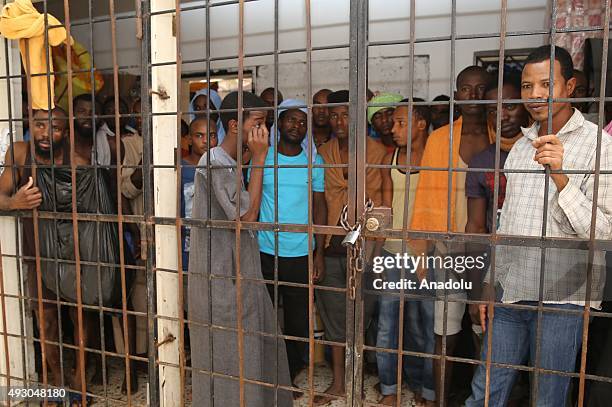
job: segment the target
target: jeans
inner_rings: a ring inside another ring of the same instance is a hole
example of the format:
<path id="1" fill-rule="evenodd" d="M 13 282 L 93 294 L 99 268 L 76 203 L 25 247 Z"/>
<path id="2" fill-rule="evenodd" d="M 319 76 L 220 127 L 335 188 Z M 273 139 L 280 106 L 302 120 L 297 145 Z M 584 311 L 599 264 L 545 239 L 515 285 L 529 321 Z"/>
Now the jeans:
<path id="1" fill-rule="evenodd" d="M 404 340 L 403 349 L 409 351 L 433 354 L 435 342 L 433 329 L 434 317 L 434 299 L 431 292 L 417 289 L 405 290 L 406 294 L 422 295 L 428 298 L 420 299 L 405 299 L 404 306 Z M 384 295 L 392 290 L 384 290 L 379 299 L 379 311 L 378 330 L 376 346 L 391 349 L 398 349 L 400 297 Z M 410 356 L 404 356 L 402 365 L 407 384 L 411 391 L 419 393 L 427 400 L 435 401 L 435 387 L 433 375 L 433 361 L 429 358 Z M 386 395 L 397 394 L 397 354 L 386 352 L 377 352 L 376 356 L 379 375 L 381 394 Z M 399 269 L 393 268 L 384 270 L 382 275 L 375 275 L 375 279 L 383 275 L 384 281 L 400 281 L 401 275 Z M 416 275 L 405 269 L 404 278 L 411 280 L 419 282 Z M 388 257 L 392 255 L 385 252 Z"/>
<path id="2" fill-rule="evenodd" d="M 580 310 L 582 307 L 570 304 L 546 304 L 542 317 L 539 368 L 568 372 L 574 372 L 577 353 L 581 346 L 583 322 L 583 316 L 545 312 L 547 308 Z M 525 364 L 528 355 L 533 366 L 536 349 L 537 321 L 537 310 L 521 310 L 496 307 L 493 320 L 492 362 L 516 365 Z M 538 376 L 537 407 L 557 407 L 565 405 L 571 378 L 558 375 L 540 373 Z M 491 367 L 489 406 L 506 406 L 519 370 Z M 472 394 L 465 404 L 466 407 L 484 406 L 486 366 L 479 365 L 472 381 Z M 486 361 L 487 349 L 487 338 L 484 338 L 481 359 Z M 520 302 L 520 304 L 537 305 L 537 302 Z M 487 329 L 486 336 L 491 331 Z"/>

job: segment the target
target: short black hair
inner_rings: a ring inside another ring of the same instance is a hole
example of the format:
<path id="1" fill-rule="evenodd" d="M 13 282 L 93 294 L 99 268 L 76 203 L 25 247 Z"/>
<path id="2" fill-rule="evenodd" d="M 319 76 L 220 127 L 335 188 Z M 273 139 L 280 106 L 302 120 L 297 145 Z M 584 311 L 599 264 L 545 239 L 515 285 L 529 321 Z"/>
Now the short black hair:
<path id="1" fill-rule="evenodd" d="M 562 75 L 566 82 L 574 76 L 574 67 L 571 55 L 565 48 L 559 46 L 555 46 L 554 53 L 554 59 L 560 63 Z M 523 66 L 530 64 L 542 62 L 550 60 L 551 46 L 549 45 L 545 45 L 534 49 L 528 56 Z"/>
<path id="2" fill-rule="evenodd" d="M 61 107 L 57 105 L 51 110 L 52 115 L 53 114 L 58 114 L 62 116 L 57 119 L 67 119 L 68 115 L 66 111 Z M 33 111 L 33 116 L 34 116 L 39 112 L 43 112 L 47 115 L 49 111 L 44 109 L 36 109 L 34 110 Z"/>
<path id="3" fill-rule="evenodd" d="M 425 105 L 413 105 L 413 110 L 416 116 L 425 121 L 428 129 L 431 122 L 431 118 L 430 107 Z M 421 98 L 414 97 L 412 102 L 424 102 L 425 100 Z M 406 98 L 402 100 L 401 99 L 400 103 L 408 103 L 410 99 Z"/>
<path id="4" fill-rule="evenodd" d="M 108 106 L 110 105 L 115 106 L 115 99 L 114 95 L 109 95 L 104 101 L 102 107 L 104 109 Z M 129 109 L 127 103 L 120 97 L 118 98 L 119 102 L 119 112 L 123 108 L 126 113 L 129 113 Z"/>
<path id="5" fill-rule="evenodd" d="M 209 120 L 204 116 L 196 116 L 190 123 L 188 127 L 188 134 L 190 134 L 194 126 L 198 123 L 202 122 L 207 124 L 207 129 L 208 127 Z M 215 125 L 216 127 L 216 122 L 210 119 L 210 123 Z"/>
<path id="6" fill-rule="evenodd" d="M 264 93 L 272 92 L 276 91 L 274 87 L 268 87 L 261 92 L 260 96 L 263 96 Z M 278 103 L 280 104 L 283 100 L 283 96 L 280 90 L 276 90 L 277 94 Z"/>
<path id="7" fill-rule="evenodd" d="M 349 101 L 349 91 L 347 90 L 340 90 L 330 93 L 328 96 L 328 103 L 348 103 Z"/>
<path id="8" fill-rule="evenodd" d="M 220 110 L 234 110 L 232 111 L 225 111 L 220 113 L 223 127 L 227 133 L 229 130 L 229 122 L 232 120 L 238 120 L 238 91 L 235 91 L 228 94 L 223 100 L 221 104 Z M 252 93 L 243 91 L 242 96 L 243 108 L 267 108 L 268 106 L 260 97 Z M 249 116 L 250 112 L 246 110 L 243 114 L 243 120 L 246 120 Z"/>
<path id="9" fill-rule="evenodd" d="M 189 126 L 185 120 L 181 119 L 181 136 L 185 136 L 189 134 Z"/>
<path id="10" fill-rule="evenodd" d="M 86 93 L 77 96 L 73 98 L 73 108 L 76 107 L 77 103 L 81 101 L 81 102 L 85 102 L 95 104 L 95 100 L 94 99 L 90 94 Z"/>
<path id="11" fill-rule="evenodd" d="M 432 101 L 450 101 L 450 97 L 447 95 L 442 94 L 435 97 L 434 97 Z"/>
<path id="12" fill-rule="evenodd" d="M 324 92 L 325 93 L 330 94 L 334 92 L 332 90 L 327 88 L 324 88 L 319 90 L 313 94 L 313 103 L 316 96 L 317 95 Z"/>
<path id="13" fill-rule="evenodd" d="M 504 73 L 502 86 L 510 85 L 520 92 L 521 88 L 521 76 L 520 72 L 513 70 L 505 72 Z M 498 84 L 497 80 L 492 80 L 485 89 L 485 94 L 490 91 L 498 88 Z"/>
<path id="14" fill-rule="evenodd" d="M 458 74 L 456 82 L 456 87 L 458 88 L 465 77 L 469 74 L 473 73 L 482 74 L 485 78 L 487 85 L 491 82 L 491 76 L 489 72 L 487 72 L 485 68 L 476 65 L 472 65 L 465 68 Z"/>

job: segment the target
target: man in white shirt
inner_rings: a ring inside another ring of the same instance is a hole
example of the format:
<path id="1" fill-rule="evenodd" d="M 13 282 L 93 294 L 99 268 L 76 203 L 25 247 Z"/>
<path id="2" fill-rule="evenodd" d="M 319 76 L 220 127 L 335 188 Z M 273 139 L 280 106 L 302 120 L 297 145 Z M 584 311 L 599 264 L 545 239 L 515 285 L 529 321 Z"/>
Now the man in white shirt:
<path id="1" fill-rule="evenodd" d="M 492 362 L 514 365 L 529 363 L 542 369 L 565 373 L 574 371 L 576 356 L 582 341 L 583 317 L 580 313 L 550 312 L 554 309 L 581 311 L 587 306 L 599 309 L 604 279 L 605 260 L 603 251 L 595 251 L 592 265 L 590 287 L 586 284 L 589 258 L 587 250 L 514 246 L 496 246 L 495 290 L 485 287 L 486 299 L 491 298 L 494 291 L 501 292 L 501 302 L 534 306 L 530 309 L 495 307 L 493 319 L 489 321 L 487 332 L 492 334 Z M 504 166 L 504 170 L 540 170 L 536 172 L 507 172 L 506 199 L 501 213 L 499 234 L 513 235 L 542 236 L 543 220 L 547 238 L 590 238 L 592 218 L 598 136 L 597 126 L 585 120 L 582 114 L 567 102 L 552 102 L 552 133 L 548 134 L 549 103 L 544 102 L 525 102 L 525 106 L 535 122 L 530 128 L 523 128 L 523 136 L 513 147 Z M 528 57 L 522 74 L 521 99 L 547 99 L 552 85 L 554 99 L 568 98 L 576 87 L 571 56 L 564 48 L 555 47 L 554 76 L 550 78 L 550 46 L 543 46 L 533 51 Z M 594 232 L 596 239 L 612 239 L 612 174 L 599 174 Z M 564 406 L 571 377 L 537 372 L 537 406 Z M 489 385 L 489 405 L 504 406 L 519 370 L 491 367 Z M 478 367 L 472 383 L 472 395 L 466 402 L 466 407 L 484 406 L 487 367 L 483 364 Z M 612 170 L 612 139 L 606 134 L 601 134 L 600 167 L 602 172 Z M 548 210 L 544 212 L 545 168 L 548 164 L 551 170 L 548 194 Z M 487 308 L 484 304 L 480 308 L 481 320 L 484 330 Z M 541 299 L 545 308 L 540 317 L 535 307 Z M 482 361 L 487 359 L 486 337 L 482 352 Z M 566 174 L 562 171 L 573 170 L 577 173 Z M 484 282 L 491 281 L 489 274 Z"/>

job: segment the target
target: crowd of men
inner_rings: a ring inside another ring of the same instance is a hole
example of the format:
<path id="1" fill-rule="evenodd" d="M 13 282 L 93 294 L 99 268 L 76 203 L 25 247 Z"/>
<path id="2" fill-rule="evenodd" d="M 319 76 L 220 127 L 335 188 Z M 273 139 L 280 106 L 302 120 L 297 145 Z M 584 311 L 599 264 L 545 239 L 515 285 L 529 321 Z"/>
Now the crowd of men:
<path id="1" fill-rule="evenodd" d="M 456 76 L 456 111 L 451 113 L 445 96 L 436 97 L 432 106 L 417 98 L 409 109 L 409 99 L 393 93 L 372 94 L 367 113 L 365 192 L 375 206 L 392 208 L 394 229 L 408 228 L 415 231 L 515 235 L 562 238 L 590 238 L 593 220 L 595 239 L 612 239 L 612 174 L 603 172 L 596 182 L 593 170 L 612 170 L 612 140 L 605 130 L 600 136 L 588 103 L 530 101 L 497 105 L 497 99 L 548 99 L 551 85 L 553 98 L 585 97 L 590 89 L 585 75 L 575 69 L 567 51 L 557 46 L 552 70 L 548 45 L 532 50 L 521 72 L 507 72 L 501 87 L 483 67 L 469 66 Z M 543 262 L 540 246 L 496 246 L 494 267 L 449 268 L 438 263 L 386 268 L 381 275 L 385 282 L 413 281 L 418 289 L 377 292 L 364 277 L 363 326 L 375 333 L 371 344 L 379 348 L 409 351 L 398 374 L 398 351 L 381 350 L 374 353 L 380 405 L 396 405 L 401 375 L 419 406 L 448 405 L 458 400 L 468 406 L 484 406 L 487 387 L 490 406 L 520 405 L 534 395 L 537 406 L 563 406 L 571 396 L 569 373 L 576 372 L 576 359 L 582 344 L 585 303 L 595 310 L 604 309 L 605 253 L 596 249 L 591 260 L 585 250 L 548 248 Z M 181 241 L 192 370 L 193 406 L 238 405 L 243 396 L 247 406 L 289 406 L 307 390 L 296 387 L 296 379 L 308 365 L 310 319 L 309 283 L 315 284 L 314 298 L 329 346 L 332 382 L 315 396 L 314 405 L 323 406 L 346 394 L 345 375 L 347 252 L 342 236 L 304 233 L 241 228 L 239 241 L 234 228 L 183 227 Z M 350 141 L 357 136 L 349 131 L 349 91 L 322 89 L 313 95 L 310 127 L 306 100 L 284 99 L 281 92 L 269 87 L 260 95 L 242 93 L 242 124 L 238 120 L 239 95 L 235 91 L 222 98 L 212 89 L 199 90 L 191 99 L 189 120 L 182 123 L 181 218 L 292 224 L 340 226 L 343 207 L 348 203 Z M 99 106 L 88 94 L 74 99 L 74 155 L 69 147 L 67 114 L 60 108 L 34 111 L 29 132 L 32 142 L 16 142 L 5 158 L 5 170 L 0 177 L 0 210 L 54 209 L 67 196 L 59 195 L 48 170 L 58 177 L 75 165 L 78 197 L 92 194 L 115 204 L 107 213 L 143 214 L 142 150 L 140 99 L 131 107 L 112 97 Z M 31 298 L 41 293 L 46 302 L 33 307 L 46 340 L 57 341 L 59 330 L 56 298 L 71 300 L 75 282 L 47 277 L 38 285 L 35 257 L 42 243 L 34 240 L 32 221 L 24 222 L 24 253 L 27 257 L 27 285 Z M 366 239 L 364 250 L 367 277 L 375 258 L 394 259 L 405 254 L 455 259 L 469 255 L 491 257 L 490 248 L 460 240 L 387 239 Z M 499 364 L 533 366 L 566 374 L 540 373 L 536 380 L 513 368 L 479 365 L 474 369 L 470 392 L 458 395 L 452 391 L 453 363 L 438 356 L 455 356 L 466 331 L 473 340 L 473 357 Z M 146 262 L 146 242 L 139 228 L 127 223 L 122 237 L 116 228 L 107 230 L 124 249 L 126 265 Z M 590 373 L 609 376 L 612 359 L 608 324 L 598 321 L 598 346 L 589 346 L 589 353 L 602 352 L 589 366 Z M 134 354 L 146 354 L 146 320 L 129 320 L 130 343 L 125 344 L 118 319 L 114 342 Z M 131 310 L 146 312 L 145 275 L 139 271 L 127 275 Z M 596 382 L 588 388 L 588 406 L 604 406 L 612 393 L 609 383 Z M 73 339 L 95 348 L 96 324 L 86 312 L 82 329 L 74 329 Z M 62 383 L 57 346 L 44 345 L 53 385 Z M 473 283 L 472 288 L 430 289 L 419 284 L 424 281 Z M 77 199 L 78 213 L 102 213 L 103 203 Z M 67 383 L 78 390 L 86 360 L 79 359 Z M 86 298 L 90 304 L 117 302 L 111 293 Z M 518 304 L 526 307 L 488 307 L 479 300 Z M 100 239 L 79 230 L 79 241 Z M 135 113 L 131 123 L 124 115 L 116 122 L 116 109 L 120 114 Z M 249 170 L 243 174 L 237 172 L 239 159 Z M 258 385 L 255 381 L 280 384 L 281 388 Z M 237 378 L 242 376 L 250 381 L 241 389 Z M 62 257 L 52 246 L 46 255 Z M 93 120 L 94 107 L 105 118 Z M 124 385 L 136 386 L 134 373 Z M 122 282 L 106 273 L 109 284 Z M 532 307 L 544 303 L 541 315 Z M 99 176 L 84 181 L 91 170 Z M 125 167 L 117 174 L 118 160 Z"/>

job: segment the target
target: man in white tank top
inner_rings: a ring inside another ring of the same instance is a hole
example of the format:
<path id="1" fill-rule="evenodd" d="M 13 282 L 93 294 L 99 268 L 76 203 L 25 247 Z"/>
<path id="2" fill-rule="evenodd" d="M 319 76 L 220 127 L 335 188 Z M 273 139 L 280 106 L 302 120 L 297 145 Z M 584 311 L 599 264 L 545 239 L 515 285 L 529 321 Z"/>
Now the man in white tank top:
<path id="1" fill-rule="evenodd" d="M 400 298 L 389 294 L 400 290 L 391 290 L 387 287 L 382 287 L 382 282 L 397 282 L 404 278 L 417 282 L 415 271 L 408 268 L 401 269 L 396 267 L 386 268 L 374 277 L 379 280 L 374 286 L 382 291 L 379 302 L 379 315 L 376 347 L 405 350 L 433 354 L 435 344 L 433 328 L 434 316 L 434 304 L 433 297 L 415 288 L 403 291 L 407 294 L 422 294 L 430 298 L 405 301 L 403 328 L 406 333 L 403 345 L 398 343 L 400 325 L 399 320 Z M 430 121 L 430 112 L 427 106 L 415 106 L 411 112 L 408 106 L 398 106 L 393 113 L 393 140 L 397 147 L 388 157 L 388 162 L 394 167 L 384 170 L 389 172 L 393 183 L 393 229 L 402 230 L 405 220 L 410 224 L 419 171 L 408 166 L 419 166 L 428 136 Z M 435 397 L 432 359 L 406 356 L 402 364 L 408 386 L 414 394 L 418 405 L 434 405 Z M 378 404 L 395 405 L 397 401 L 397 353 L 377 352 L 377 360 L 382 398 Z M 402 239 L 386 239 L 381 258 L 402 256 L 406 253 L 410 254 L 409 249 Z M 415 98 L 419 103 L 424 100 Z M 408 102 L 408 98 L 401 101 Z"/>

